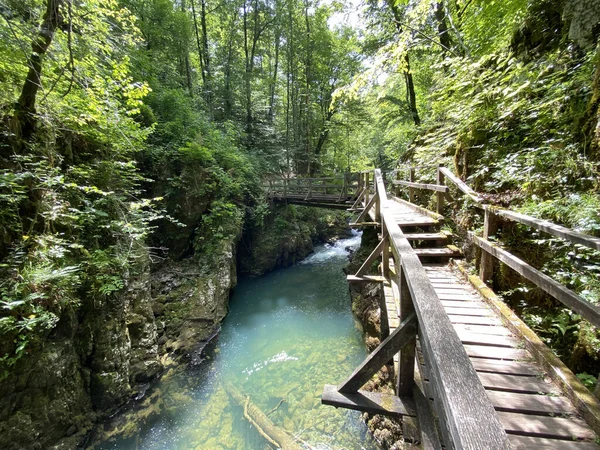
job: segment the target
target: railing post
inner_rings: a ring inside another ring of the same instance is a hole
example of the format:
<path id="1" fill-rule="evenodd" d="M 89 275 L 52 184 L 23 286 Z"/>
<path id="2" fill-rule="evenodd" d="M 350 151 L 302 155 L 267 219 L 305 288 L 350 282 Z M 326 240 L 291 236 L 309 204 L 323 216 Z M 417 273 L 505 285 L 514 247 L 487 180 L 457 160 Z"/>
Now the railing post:
<path id="1" fill-rule="evenodd" d="M 411 167 L 409 171 L 409 181 L 414 183 L 415 179 L 415 171 L 414 167 Z M 414 188 L 410 187 L 409 188 L 409 202 L 414 203 L 415 192 Z"/>
<path id="2" fill-rule="evenodd" d="M 370 199 L 370 192 L 369 177 L 370 173 L 369 172 L 365 172 L 364 174 L 365 188 L 366 189 L 365 194 L 365 204 L 368 204 Z"/>
<path id="3" fill-rule="evenodd" d="M 394 188 L 394 192 L 396 197 L 400 197 L 400 186 L 398 185 L 397 184 Z M 396 180 L 399 181 L 401 180 L 401 171 L 397 169 L 396 174 Z"/>
<path id="4" fill-rule="evenodd" d="M 284 186 L 283 195 L 284 198 L 287 198 L 287 191 L 288 187 L 289 179 L 284 178 L 283 181 Z"/>
<path id="5" fill-rule="evenodd" d="M 436 211 L 439 215 L 443 213 L 444 205 L 444 197 L 445 193 L 443 192 L 437 192 Z M 437 171 L 437 184 L 440 185 L 444 185 L 445 183 L 445 179 L 444 175 L 441 171 L 440 169 L 445 166 L 442 164 L 438 164 Z"/>
<path id="6" fill-rule="evenodd" d="M 363 189 L 363 175 L 360 171 L 358 174 L 358 182 L 357 191 L 357 195 L 361 193 Z"/>
<path id="7" fill-rule="evenodd" d="M 400 397 L 406 396 L 410 396 L 412 392 L 414 383 L 414 372 L 415 352 L 416 338 L 413 338 L 400 352 L 397 379 L 397 384 L 396 395 Z M 398 283 L 400 298 L 400 309 L 399 320 L 401 322 L 415 312 L 414 307 L 408 287 L 403 267 L 400 262 L 398 269 Z"/>
<path id="8" fill-rule="evenodd" d="M 312 179 L 309 178 L 308 183 L 308 192 L 306 198 L 306 199 L 310 199 L 312 192 Z"/>
<path id="9" fill-rule="evenodd" d="M 494 263 L 493 256 L 484 250 L 481 251 L 480 272 L 480 279 L 486 283 L 490 280 L 492 280 L 493 274 L 493 265 Z M 490 236 L 495 235 L 498 229 L 499 219 L 490 209 L 485 209 L 484 218 L 483 239 L 488 240 Z"/>
<path id="10" fill-rule="evenodd" d="M 382 266 L 383 270 L 382 274 L 385 278 L 389 279 L 390 275 L 390 267 L 389 263 L 390 255 L 389 250 L 390 246 L 389 237 L 386 225 L 382 220 L 382 234 L 384 242 L 382 252 Z"/>

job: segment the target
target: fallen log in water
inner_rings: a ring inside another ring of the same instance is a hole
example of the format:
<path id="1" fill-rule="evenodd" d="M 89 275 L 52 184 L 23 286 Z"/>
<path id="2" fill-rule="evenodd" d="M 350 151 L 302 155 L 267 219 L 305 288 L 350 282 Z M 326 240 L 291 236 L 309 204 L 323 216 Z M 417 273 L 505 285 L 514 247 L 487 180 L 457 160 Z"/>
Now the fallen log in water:
<path id="1" fill-rule="evenodd" d="M 223 385 L 225 390 L 232 399 L 240 406 L 244 408 L 244 416 L 268 442 L 283 450 L 304 450 L 303 446 L 297 443 L 294 439 L 288 432 L 277 426 L 254 404 L 230 383 L 224 382 Z"/>

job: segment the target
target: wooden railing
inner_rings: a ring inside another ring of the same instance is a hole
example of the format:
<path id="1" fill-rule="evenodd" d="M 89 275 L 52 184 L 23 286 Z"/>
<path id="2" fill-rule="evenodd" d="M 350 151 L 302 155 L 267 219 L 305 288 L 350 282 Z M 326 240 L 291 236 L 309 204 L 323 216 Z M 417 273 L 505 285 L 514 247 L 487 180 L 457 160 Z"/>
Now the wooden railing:
<path id="1" fill-rule="evenodd" d="M 411 415 L 412 405 L 416 402 L 416 411 L 423 434 L 433 433 L 432 415 L 427 413 L 430 403 L 425 399 L 432 396 L 444 441 L 449 449 L 510 449 L 508 438 L 462 345 L 416 253 L 394 219 L 381 171 L 376 169 L 373 175 L 373 193 L 370 186 L 370 175 L 362 173 L 359 179 L 360 193 L 355 207 L 362 206 L 364 215 L 374 209 L 375 220 L 381 224 L 381 242 L 356 274 L 357 280 L 361 277 L 366 281 L 379 281 L 390 280 L 397 285 L 400 295 L 400 325 L 390 334 L 385 324 L 387 320 L 382 316 L 382 342 L 353 373 L 348 379 L 337 387 L 337 398 L 325 388 L 324 403 L 340 406 L 351 407 L 343 398 L 358 402 L 360 393 L 369 399 L 363 405 L 376 402 L 373 395 L 359 390 L 395 353 L 400 352 L 397 377 L 396 393 L 400 400 L 397 413 Z M 423 392 L 421 383 L 415 384 L 415 341 L 417 333 L 430 385 Z M 382 257 L 382 277 L 361 276 L 378 256 Z M 385 298 L 380 310 L 385 313 Z M 393 262 L 393 270 L 390 266 L 390 256 Z"/>
<path id="2" fill-rule="evenodd" d="M 312 178 L 292 177 L 294 178 L 278 177 L 272 177 L 268 178 L 267 183 L 263 186 L 266 190 L 268 197 L 274 199 L 300 199 L 304 201 L 317 200 L 324 200 L 342 202 L 355 197 L 358 193 L 360 187 L 358 182 L 359 174 L 350 173 L 346 173 L 342 176 Z"/>
<path id="3" fill-rule="evenodd" d="M 499 229 L 502 221 L 507 220 L 519 223 L 568 241 L 588 247 L 595 250 L 600 250 L 600 238 L 587 235 L 565 227 L 506 209 L 483 203 L 485 198 L 472 189 L 464 182 L 447 168 L 441 165 L 426 167 L 436 171 L 437 181 L 436 185 L 415 182 L 415 167 L 407 167 L 396 172 L 396 179 L 391 183 L 398 188 L 402 186 L 410 188 L 408 194 L 411 201 L 415 201 L 415 190 L 419 189 L 432 191 L 436 191 L 436 206 L 439 213 L 443 211 L 445 198 L 453 200 L 448 191 L 447 181 L 456 187 L 462 194 L 470 199 L 474 206 L 482 210 L 484 215 L 484 224 L 482 236 L 478 236 L 471 232 L 470 235 L 476 245 L 482 249 L 480 265 L 480 278 L 484 281 L 492 280 L 493 274 L 493 258 L 498 259 L 548 294 L 567 306 L 595 326 L 600 328 L 600 308 L 551 278 L 529 264 L 502 248 L 496 243 L 489 240 Z M 408 173 L 409 182 L 400 179 L 403 173 Z"/>

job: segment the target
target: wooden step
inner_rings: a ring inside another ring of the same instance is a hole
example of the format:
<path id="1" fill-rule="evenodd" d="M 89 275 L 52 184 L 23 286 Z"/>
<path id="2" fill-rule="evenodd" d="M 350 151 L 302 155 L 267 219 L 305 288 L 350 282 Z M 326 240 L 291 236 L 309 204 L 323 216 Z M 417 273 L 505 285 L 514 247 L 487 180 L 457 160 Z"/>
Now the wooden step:
<path id="1" fill-rule="evenodd" d="M 452 245 L 450 245 L 444 248 L 421 248 L 415 249 L 415 252 L 421 260 L 426 259 L 429 261 L 433 260 L 440 261 L 438 260 L 446 261 L 451 258 L 461 257 L 462 255 L 459 249 Z"/>
<path id="2" fill-rule="evenodd" d="M 407 233 L 403 236 L 410 241 L 444 241 L 449 240 L 447 239 L 453 235 L 451 233 L 441 232 L 436 233 Z"/>

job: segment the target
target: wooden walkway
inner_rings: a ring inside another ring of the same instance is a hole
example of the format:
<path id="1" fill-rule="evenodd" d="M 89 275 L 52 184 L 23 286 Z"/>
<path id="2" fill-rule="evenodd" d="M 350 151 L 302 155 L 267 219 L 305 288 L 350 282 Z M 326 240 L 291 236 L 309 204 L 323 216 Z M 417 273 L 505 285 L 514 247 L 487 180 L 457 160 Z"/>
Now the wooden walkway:
<path id="1" fill-rule="evenodd" d="M 381 343 L 346 381 L 337 386 L 326 385 L 321 399 L 324 404 L 399 417 L 406 421 L 405 438 L 427 449 L 466 448 L 477 450 L 498 449 L 552 449 L 585 450 L 600 449 L 594 430 L 599 431 L 598 402 L 583 411 L 591 426 L 583 420 L 581 404 L 574 406 L 561 388 L 536 361 L 523 337 L 513 334 L 497 311 L 448 261 L 461 257 L 459 250 L 450 243 L 451 234 L 440 230 L 444 217 L 386 193 L 381 175 L 376 169 L 371 196 L 368 176 L 359 182 L 358 195 L 350 209 L 359 213 L 351 227 L 375 226 L 379 228 L 379 244 L 355 275 L 348 275 L 348 281 L 358 283 L 380 283 L 382 290 L 380 306 L 381 318 Z M 396 395 L 367 392 L 360 389 L 382 366 L 394 360 Z M 368 273 L 376 261 L 380 262 L 378 275 Z M 416 433 L 410 433 L 410 424 L 417 422 Z M 441 185 L 431 185 L 438 192 L 445 192 Z"/>
<path id="2" fill-rule="evenodd" d="M 577 415 L 576 410 L 556 385 L 544 376 L 544 370 L 538 366 L 519 338 L 515 337 L 484 301 L 479 293 L 448 265 L 435 263 L 424 263 L 425 270 L 488 396 L 496 411 L 513 447 L 517 449 L 551 449 L 596 450 L 600 448 L 594 441 L 596 436 L 589 426 Z M 443 242 L 448 237 L 435 233 L 415 233 L 413 229 L 416 225 L 421 228 L 437 225 L 441 222 L 405 204 L 395 202 L 393 216 L 400 228 L 408 231 L 404 234 L 413 242 L 432 240 Z M 399 326 L 400 302 L 399 288 L 393 277 L 389 277 L 383 284 L 389 331 L 391 334 Z M 418 370 L 427 394 L 429 385 L 429 374 L 420 352 L 418 352 Z M 399 353 L 394 358 L 396 372 L 398 371 Z M 394 260 L 390 257 L 390 269 L 395 273 Z"/>

